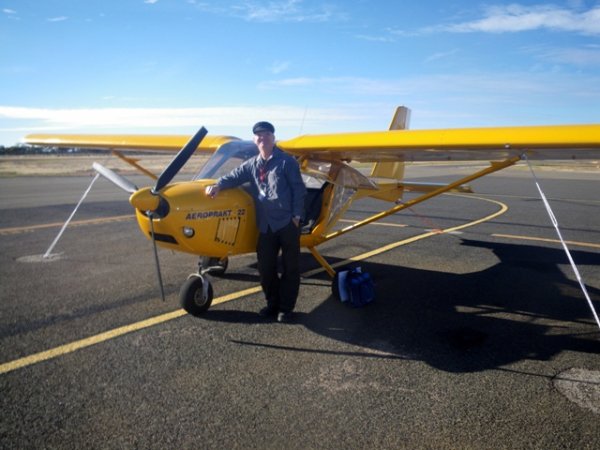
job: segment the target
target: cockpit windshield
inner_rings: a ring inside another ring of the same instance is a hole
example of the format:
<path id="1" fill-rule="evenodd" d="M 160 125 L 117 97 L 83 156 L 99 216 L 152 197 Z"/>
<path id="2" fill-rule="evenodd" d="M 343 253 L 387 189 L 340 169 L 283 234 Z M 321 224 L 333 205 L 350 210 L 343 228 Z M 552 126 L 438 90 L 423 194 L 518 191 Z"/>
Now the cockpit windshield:
<path id="1" fill-rule="evenodd" d="M 231 172 L 231 171 L 239 166 L 245 161 L 253 157 L 258 154 L 258 149 L 254 143 L 249 141 L 232 141 L 223 145 L 211 156 L 200 170 L 194 177 L 193 180 L 208 179 L 216 179 Z M 307 188 L 320 188 L 326 180 L 326 174 L 320 176 L 325 179 L 316 178 L 307 174 L 301 174 Z"/>
<path id="2" fill-rule="evenodd" d="M 322 161 L 310 158 L 302 163 L 302 175 L 307 188 L 319 188 L 326 182 L 355 190 L 359 188 L 368 189 L 376 189 L 375 183 L 352 167 L 339 161 Z M 222 145 L 208 160 L 193 179 L 197 180 L 204 179 L 216 179 L 228 174 L 234 169 L 238 167 L 245 161 L 257 155 L 259 150 L 252 141 L 231 141 Z"/>
<path id="3" fill-rule="evenodd" d="M 258 154 L 258 148 L 252 141 L 232 141 L 223 145 L 212 155 L 194 178 L 194 180 L 205 179 L 217 179 L 222 176 L 227 174 L 240 165 L 246 160 Z"/>

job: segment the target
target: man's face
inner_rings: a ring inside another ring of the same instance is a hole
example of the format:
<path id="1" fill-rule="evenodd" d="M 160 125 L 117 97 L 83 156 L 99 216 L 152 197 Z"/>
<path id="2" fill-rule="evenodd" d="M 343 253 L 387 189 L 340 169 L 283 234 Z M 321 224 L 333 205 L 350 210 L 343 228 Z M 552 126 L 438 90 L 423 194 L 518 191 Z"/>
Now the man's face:
<path id="1" fill-rule="evenodd" d="M 254 141 L 257 146 L 261 152 L 261 153 L 265 153 L 269 154 L 272 152 L 275 142 L 275 138 L 274 134 L 268 131 L 260 131 L 254 135 Z"/>

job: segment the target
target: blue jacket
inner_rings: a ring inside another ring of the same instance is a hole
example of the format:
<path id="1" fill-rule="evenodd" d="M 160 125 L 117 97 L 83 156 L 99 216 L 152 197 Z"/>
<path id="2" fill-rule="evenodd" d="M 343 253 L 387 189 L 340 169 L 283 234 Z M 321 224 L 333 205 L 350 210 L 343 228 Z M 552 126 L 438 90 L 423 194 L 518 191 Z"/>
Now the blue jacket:
<path id="1" fill-rule="evenodd" d="M 227 175 L 221 177 L 217 183 L 220 189 L 226 189 L 240 186 L 245 183 L 249 183 L 250 191 L 255 203 L 257 225 L 261 233 L 267 233 L 269 226 L 272 231 L 277 231 L 288 225 L 294 217 L 302 218 L 304 214 L 304 200 L 306 193 L 306 189 L 300 173 L 299 165 L 295 158 L 275 147 L 271 157 L 265 163 L 260 154 L 247 160 Z"/>

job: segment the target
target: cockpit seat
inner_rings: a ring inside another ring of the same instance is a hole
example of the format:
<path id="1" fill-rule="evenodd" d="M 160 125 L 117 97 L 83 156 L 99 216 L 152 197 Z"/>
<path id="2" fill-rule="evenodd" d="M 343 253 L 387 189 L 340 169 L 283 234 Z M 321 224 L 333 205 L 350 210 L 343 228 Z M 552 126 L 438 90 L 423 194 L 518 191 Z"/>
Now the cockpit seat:
<path id="1" fill-rule="evenodd" d="M 307 188 L 304 204 L 305 213 L 300 225 L 301 227 L 301 234 L 310 234 L 317 222 L 319 218 L 323 202 L 323 194 L 328 183 L 324 183 L 320 188 Z"/>

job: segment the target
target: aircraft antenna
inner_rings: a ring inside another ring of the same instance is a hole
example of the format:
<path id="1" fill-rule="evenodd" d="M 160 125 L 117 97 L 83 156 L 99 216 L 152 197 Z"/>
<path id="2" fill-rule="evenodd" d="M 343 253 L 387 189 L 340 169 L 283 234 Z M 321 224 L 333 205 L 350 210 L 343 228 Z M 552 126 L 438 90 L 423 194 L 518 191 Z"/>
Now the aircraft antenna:
<path id="1" fill-rule="evenodd" d="M 300 135 L 303 133 L 303 129 L 307 113 L 308 107 L 307 105 L 304 110 L 303 117 L 301 122 L 300 127 L 298 134 Z"/>

